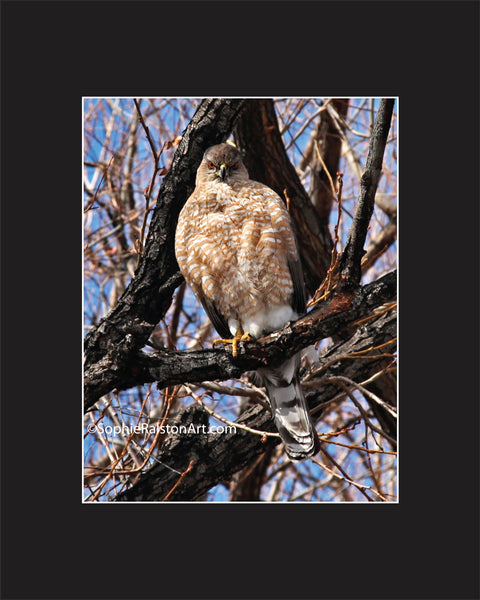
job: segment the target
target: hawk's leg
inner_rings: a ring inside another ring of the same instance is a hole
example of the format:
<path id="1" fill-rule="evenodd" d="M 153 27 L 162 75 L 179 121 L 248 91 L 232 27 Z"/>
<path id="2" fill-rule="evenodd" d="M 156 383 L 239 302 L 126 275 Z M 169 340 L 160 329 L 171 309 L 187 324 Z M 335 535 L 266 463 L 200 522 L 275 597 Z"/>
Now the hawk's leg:
<path id="1" fill-rule="evenodd" d="M 235 336 L 231 339 L 213 339 L 213 347 L 217 344 L 232 344 L 232 353 L 233 357 L 236 357 L 238 353 L 238 346 L 239 342 L 246 341 L 253 341 L 254 339 L 249 332 L 244 332 L 242 327 L 239 322 Z"/>

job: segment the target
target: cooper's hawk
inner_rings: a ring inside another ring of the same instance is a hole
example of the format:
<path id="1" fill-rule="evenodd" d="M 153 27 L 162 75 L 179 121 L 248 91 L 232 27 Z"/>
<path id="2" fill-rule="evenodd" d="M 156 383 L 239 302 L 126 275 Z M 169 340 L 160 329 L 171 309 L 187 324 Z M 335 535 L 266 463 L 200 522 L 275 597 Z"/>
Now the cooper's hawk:
<path id="1" fill-rule="evenodd" d="M 271 188 L 250 179 L 239 152 L 235 147 L 225 143 L 208 148 L 198 169 L 195 189 L 180 213 L 175 242 L 177 260 L 184 277 L 203 306 L 217 331 L 224 339 L 233 337 L 235 355 L 239 339 L 262 336 L 284 326 L 288 321 L 295 320 L 307 309 L 302 270 L 289 215 L 280 197 Z M 319 448 L 319 443 L 299 381 L 298 373 L 300 358 L 299 353 L 278 367 L 259 369 L 270 400 L 275 423 L 290 459 L 301 460 L 315 454 Z"/>

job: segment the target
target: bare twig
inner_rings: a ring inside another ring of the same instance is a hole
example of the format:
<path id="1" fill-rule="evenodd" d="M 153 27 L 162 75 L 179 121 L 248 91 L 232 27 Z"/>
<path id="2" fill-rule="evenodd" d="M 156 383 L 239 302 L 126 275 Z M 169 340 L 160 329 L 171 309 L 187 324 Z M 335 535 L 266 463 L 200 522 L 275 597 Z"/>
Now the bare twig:
<path id="1" fill-rule="evenodd" d="M 145 210 L 141 229 L 140 238 L 135 241 L 135 249 L 138 255 L 137 268 L 140 263 L 141 257 L 143 253 L 145 232 L 149 211 L 151 195 L 153 190 L 154 184 L 158 171 L 158 166 L 161 152 L 157 153 L 153 140 L 151 137 L 149 129 L 146 124 L 143 117 L 138 100 L 134 98 L 134 102 L 138 115 L 139 119 L 145 132 L 148 141 L 154 158 L 154 170 L 148 187 L 144 191 L 145 203 Z"/>
<path id="2" fill-rule="evenodd" d="M 135 434 L 135 427 L 133 427 L 131 432 L 126 441 L 122 451 L 119 456 L 112 464 L 107 475 L 97 488 L 91 500 L 93 501 L 97 500 L 102 490 L 113 474 L 114 476 L 115 469 L 118 464 L 122 459 L 127 452 L 128 446 Z M 150 393 L 147 393 L 143 401 L 136 425 L 140 424 L 140 420 L 147 401 L 149 397 Z"/>
<path id="3" fill-rule="evenodd" d="M 333 194 L 337 201 L 338 206 L 337 219 L 334 229 L 334 240 L 331 253 L 331 260 L 330 265 L 324 280 L 307 305 L 309 308 L 327 297 L 336 286 L 336 279 L 334 282 L 334 275 L 337 271 L 338 263 L 338 251 L 337 249 L 339 241 L 338 232 L 342 211 L 342 200 L 343 178 L 343 173 L 338 172 L 337 175 L 337 188 L 334 187 L 329 173 L 328 175 L 332 185 Z"/>
<path id="4" fill-rule="evenodd" d="M 259 435 L 263 438 L 264 437 L 274 437 L 279 438 L 280 436 L 278 433 L 259 430 L 254 429 L 242 424 L 233 422 L 218 414 L 205 405 L 199 396 L 195 394 L 189 386 L 186 385 L 184 386 L 187 391 L 202 408 L 210 415 L 216 419 L 234 428 L 234 430 L 238 428 L 253 434 Z"/>
<path id="5" fill-rule="evenodd" d="M 114 154 L 110 159 L 108 163 L 104 168 L 103 171 L 102 176 L 98 184 L 92 199 L 84 210 L 83 212 L 86 213 L 93 208 L 93 206 L 97 199 L 98 192 L 103 181 L 104 180 L 108 170 L 110 167 L 115 157 Z"/>
<path id="6" fill-rule="evenodd" d="M 163 502 L 168 501 L 168 500 L 173 493 L 178 487 L 181 483 L 185 477 L 192 469 L 194 464 L 194 460 L 191 460 L 187 468 L 181 475 L 178 480 L 168 493 L 165 496 L 162 500 Z"/>

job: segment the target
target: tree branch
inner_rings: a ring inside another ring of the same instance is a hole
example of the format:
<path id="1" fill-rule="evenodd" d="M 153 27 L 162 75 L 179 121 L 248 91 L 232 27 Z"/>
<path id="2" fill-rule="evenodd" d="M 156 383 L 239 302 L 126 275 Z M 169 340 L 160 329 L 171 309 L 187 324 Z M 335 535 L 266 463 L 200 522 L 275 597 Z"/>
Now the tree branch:
<path id="1" fill-rule="evenodd" d="M 215 434 L 199 433 L 171 435 L 157 458 L 157 464 L 144 474 L 134 486 L 116 496 L 116 501 L 160 501 L 166 499 L 173 501 L 189 501 L 201 499 L 209 489 L 220 483 L 228 484 L 234 475 L 261 455 L 272 450 L 281 441 L 276 437 L 260 437 L 237 427 L 236 431 Z M 322 378 L 313 391 L 307 393 L 307 400 L 311 408 L 317 407 L 316 417 L 321 416 L 321 406 L 339 394 L 339 387 L 333 383 L 328 383 L 329 377 L 335 377 L 339 371 L 353 381 L 362 381 L 377 373 L 384 355 L 381 351 L 365 356 L 367 350 L 391 341 L 396 335 L 396 312 L 391 311 L 371 320 L 364 326 L 359 328 L 352 339 L 329 347 L 315 367 L 316 372 L 321 371 Z M 258 430 L 271 432 L 276 430 L 269 411 L 258 404 L 246 409 L 235 423 Z M 191 424 L 208 429 L 208 414 L 195 404 L 183 410 L 178 416 L 175 425 L 184 425 L 188 430 Z M 361 360 L 346 360 L 346 355 L 357 352 L 365 354 Z M 193 461 L 193 465 L 189 473 L 178 480 Z M 395 343 L 389 345 L 389 352 L 395 351 Z"/>
<path id="2" fill-rule="evenodd" d="M 381 173 L 385 147 L 390 126 L 394 103 L 394 99 L 381 99 L 370 140 L 365 170 L 361 178 L 360 186 L 360 193 L 348 239 L 340 260 L 340 290 L 353 290 L 359 285 L 361 278 L 361 262 L 364 252 L 364 245 L 370 220 L 373 212 L 376 192 Z"/>
<path id="3" fill-rule="evenodd" d="M 371 315 L 374 309 L 387 302 L 392 302 L 396 296 L 396 272 L 392 272 L 358 290 L 355 296 L 347 293 L 337 294 L 294 323 L 287 324 L 284 328 L 254 342 L 247 342 L 240 345 L 238 355 L 235 359 L 230 350 L 218 349 L 185 352 L 179 351 L 161 350 L 152 355 L 137 351 L 134 355 L 135 359 L 124 365 L 122 369 L 113 368 L 109 361 L 115 358 L 115 353 L 111 354 L 98 363 L 91 366 L 85 371 L 85 409 L 89 409 L 102 395 L 111 390 L 112 380 L 105 381 L 104 377 L 106 372 L 112 371 L 116 389 L 121 390 L 156 381 L 159 388 L 188 382 L 192 383 L 210 380 L 223 380 L 238 377 L 245 371 L 255 370 L 267 363 L 273 366 L 280 363 L 300 350 L 322 339 L 355 326 L 357 320 Z M 127 335 L 124 342 L 127 346 L 126 352 L 131 354 L 130 341 Z"/>

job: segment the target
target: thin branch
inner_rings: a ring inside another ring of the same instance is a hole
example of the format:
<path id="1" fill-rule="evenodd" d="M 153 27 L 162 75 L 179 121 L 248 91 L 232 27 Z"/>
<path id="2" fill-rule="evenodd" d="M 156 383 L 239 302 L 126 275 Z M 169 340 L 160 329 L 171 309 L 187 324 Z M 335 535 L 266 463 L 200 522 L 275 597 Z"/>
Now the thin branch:
<path id="1" fill-rule="evenodd" d="M 149 130 L 142 115 L 139 102 L 134 98 L 134 102 L 140 122 L 144 130 L 152 152 L 154 160 L 154 168 L 150 183 L 144 191 L 145 203 L 145 207 L 144 216 L 141 229 L 140 236 L 135 243 L 135 250 L 137 251 L 138 257 L 137 268 L 139 265 L 144 249 L 144 241 L 146 226 L 150 209 L 150 201 L 154 186 L 155 180 L 160 171 L 159 166 L 160 158 L 164 150 L 176 145 L 181 141 L 181 136 L 179 136 L 173 141 L 165 141 L 159 153 L 157 151 Z M 161 173 L 164 174 L 168 171 L 164 168 Z"/>
<path id="2" fill-rule="evenodd" d="M 397 456 L 397 451 L 388 451 L 381 449 L 370 449 L 363 447 L 355 445 L 340 443 L 340 442 L 328 439 L 325 439 L 322 437 L 322 442 L 339 446 L 366 453 L 369 454 L 375 454 L 390 455 Z M 331 435 L 327 433 L 328 434 L 318 434 L 322 436 L 326 436 Z"/>
<path id="3" fill-rule="evenodd" d="M 194 394 L 193 390 L 188 386 L 186 385 L 184 386 L 187 391 L 194 399 L 209 415 L 222 422 L 236 429 L 237 427 L 247 432 L 264 437 L 273 437 L 280 438 L 280 434 L 273 432 L 269 432 L 261 430 L 254 429 L 242 424 L 231 421 L 219 415 L 204 404 L 198 395 Z"/>
<path id="4" fill-rule="evenodd" d="M 370 429 L 386 439 L 392 444 L 395 445 L 396 441 L 389 435 L 379 427 L 373 424 L 369 418 L 365 409 L 355 397 L 349 388 L 350 381 L 348 385 L 343 382 L 342 379 L 337 377 L 336 382 L 343 390 L 357 408 L 361 414 L 364 421 Z"/>
<path id="5" fill-rule="evenodd" d="M 109 471 L 107 475 L 97 488 L 91 500 L 94 501 L 98 498 L 103 488 L 109 480 L 115 473 L 115 469 L 118 464 L 122 459 L 127 452 L 128 447 L 135 434 L 135 427 L 133 427 L 118 458 L 110 466 Z M 136 425 L 139 425 L 145 405 L 150 395 L 150 392 L 146 394 L 146 395 L 142 403 L 140 411 L 138 417 Z"/>
<path id="6" fill-rule="evenodd" d="M 366 490 L 370 491 L 384 501 L 388 501 L 384 496 L 375 490 L 370 486 L 363 485 L 350 479 L 328 453 L 326 453 L 328 457 L 335 465 L 340 471 L 343 475 L 343 476 L 336 473 L 326 465 L 315 458 L 311 458 L 312 461 L 323 469 L 325 470 L 336 478 L 346 482 L 347 483 L 354 486 L 356 488 L 371 502 L 372 500 L 366 492 Z"/>
<path id="7" fill-rule="evenodd" d="M 174 492 L 179 486 L 182 482 L 185 477 L 192 469 L 194 464 L 194 460 L 191 460 L 186 470 L 182 472 L 182 473 L 178 480 L 168 493 L 165 496 L 162 500 L 162 502 L 168 501 L 168 500 Z"/>
<path id="8" fill-rule="evenodd" d="M 357 383 L 346 377 L 340 376 L 332 376 L 324 379 L 325 381 L 333 383 L 343 383 L 350 386 L 354 387 L 373 401 L 377 403 L 396 419 L 397 419 L 397 413 L 395 409 L 382 400 L 377 396 L 368 390 L 362 385 Z"/>
<path id="9" fill-rule="evenodd" d="M 83 212 L 86 213 L 92 209 L 95 202 L 96 202 L 98 193 L 103 181 L 105 178 L 109 168 L 110 168 L 113 161 L 115 157 L 115 155 L 113 155 L 110 159 L 108 163 L 104 168 L 102 174 L 102 176 L 98 184 L 92 199 L 84 210 Z"/>
<path id="10" fill-rule="evenodd" d="M 339 241 L 338 231 L 342 213 L 342 201 L 343 179 L 343 173 L 339 172 L 337 174 L 337 189 L 333 185 L 333 181 L 331 181 L 332 185 L 333 193 L 336 198 L 338 206 L 337 213 L 337 220 L 334 229 L 334 239 L 331 254 L 331 260 L 330 265 L 324 280 L 313 296 L 313 298 L 308 302 L 307 307 L 314 306 L 327 297 L 337 284 L 337 278 L 334 279 L 334 274 L 338 273 L 337 269 L 339 260 L 337 248 Z"/>

